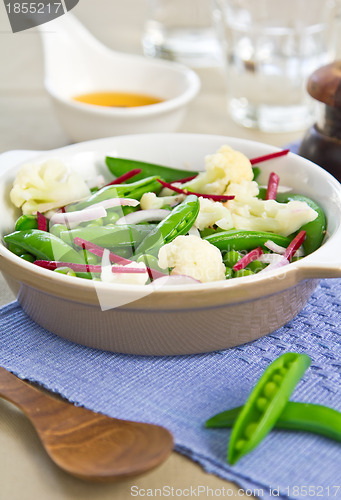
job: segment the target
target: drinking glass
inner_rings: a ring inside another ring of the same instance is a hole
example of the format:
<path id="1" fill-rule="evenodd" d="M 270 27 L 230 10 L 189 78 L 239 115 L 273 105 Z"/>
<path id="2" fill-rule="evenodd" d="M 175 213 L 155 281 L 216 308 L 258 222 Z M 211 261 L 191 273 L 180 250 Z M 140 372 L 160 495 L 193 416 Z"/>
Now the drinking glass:
<path id="1" fill-rule="evenodd" d="M 159 57 L 178 61 L 193 67 L 215 66 L 221 63 L 221 50 L 212 20 L 213 0 L 148 0 L 148 19 L 146 23 L 142 43 L 145 56 Z"/>
<path id="2" fill-rule="evenodd" d="M 332 61 L 334 56 L 336 35 L 335 30 L 336 0 L 215 0 L 214 17 L 222 47 L 227 86 L 228 106 L 231 117 L 238 123 L 244 126 L 257 128 L 267 132 L 284 132 L 305 129 L 313 122 L 315 114 L 315 104 L 306 91 L 306 81 L 310 74 L 319 67 Z"/>

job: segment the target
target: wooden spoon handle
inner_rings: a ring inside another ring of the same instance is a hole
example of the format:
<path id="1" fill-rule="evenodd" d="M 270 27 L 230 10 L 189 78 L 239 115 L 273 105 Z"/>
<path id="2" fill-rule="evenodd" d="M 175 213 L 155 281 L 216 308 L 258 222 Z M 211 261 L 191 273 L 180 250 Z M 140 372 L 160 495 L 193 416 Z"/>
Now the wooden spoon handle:
<path id="1" fill-rule="evenodd" d="M 24 412 L 34 425 L 42 440 L 45 435 L 49 435 L 61 426 L 65 425 L 70 427 L 82 425 L 82 423 L 87 422 L 101 418 L 108 419 L 108 418 L 81 407 L 77 407 L 70 403 L 62 399 L 58 399 L 39 389 L 27 382 L 20 379 L 0 366 L 0 396 L 13 403 Z M 112 423 L 121 421 L 113 418 L 108 420 Z"/>
<path id="2" fill-rule="evenodd" d="M 47 403 L 51 405 L 60 403 L 58 401 L 42 392 L 26 382 L 25 382 L 2 367 L 0 367 L 0 396 L 13 403 L 24 412 L 27 416 L 31 418 L 45 408 Z"/>
<path id="3" fill-rule="evenodd" d="M 173 439 L 169 431 L 157 425 L 147 424 L 116 419 L 73 405 L 68 402 L 52 397 L 36 388 L 0 367 L 0 395 L 20 408 L 28 417 L 34 425 L 47 452 L 54 462 L 65 471 L 77 477 L 100 481 L 125 479 L 146 472 L 155 467 L 168 457 L 173 447 Z"/>

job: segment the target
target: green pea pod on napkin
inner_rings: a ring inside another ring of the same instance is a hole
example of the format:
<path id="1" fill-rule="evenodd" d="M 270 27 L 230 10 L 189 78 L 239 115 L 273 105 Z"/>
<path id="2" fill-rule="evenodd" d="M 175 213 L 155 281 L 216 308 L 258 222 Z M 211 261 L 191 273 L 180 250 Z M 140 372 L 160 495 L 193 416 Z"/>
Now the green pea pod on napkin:
<path id="1" fill-rule="evenodd" d="M 237 413 L 236 409 L 232 410 L 233 418 L 237 417 L 234 424 L 230 439 L 227 459 L 231 465 L 235 464 L 238 460 L 251 451 L 263 440 L 276 424 L 297 384 L 312 361 L 307 355 L 292 352 L 288 352 L 279 357 L 269 365 L 255 386 L 245 404 Z M 208 423 L 213 420 L 211 418 Z"/>
<path id="2" fill-rule="evenodd" d="M 233 428 L 230 440 L 228 455 L 229 464 L 233 464 L 243 456 L 253 450 L 266 436 L 271 430 L 281 414 L 298 382 L 311 363 L 308 355 L 289 352 L 281 356 L 271 363 L 262 376 L 252 391 L 247 401 L 237 419 Z"/>
<path id="3" fill-rule="evenodd" d="M 301 431 L 318 434 L 339 442 L 341 442 L 341 413 L 334 409 L 326 406 L 308 403 L 292 402 L 289 401 L 275 424 L 275 429 L 281 429 Z M 205 428 L 229 428 L 234 426 L 236 420 L 242 409 L 242 406 L 216 414 L 205 422 Z"/>

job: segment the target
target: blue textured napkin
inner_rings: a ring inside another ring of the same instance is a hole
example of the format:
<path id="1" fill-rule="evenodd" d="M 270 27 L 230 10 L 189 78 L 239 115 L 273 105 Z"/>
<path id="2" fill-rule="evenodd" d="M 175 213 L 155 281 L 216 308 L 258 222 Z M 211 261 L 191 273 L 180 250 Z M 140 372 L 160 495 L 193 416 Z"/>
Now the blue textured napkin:
<path id="1" fill-rule="evenodd" d="M 274 498 L 269 489 L 280 489 L 281 497 L 304 498 L 304 487 L 316 488 L 314 496 L 325 498 L 341 498 L 340 476 L 341 464 L 341 444 L 316 435 L 300 432 L 272 431 L 259 447 L 233 467 L 229 467 L 225 461 L 226 451 L 230 431 L 223 429 L 208 430 L 203 427 L 204 422 L 215 413 L 243 404 L 253 386 L 269 363 L 284 352 L 290 351 L 305 352 L 311 357 L 312 363 L 293 395 L 293 400 L 323 404 L 341 410 L 341 280 L 324 280 L 314 294 L 305 309 L 292 321 L 271 335 L 237 348 L 208 354 L 165 357 L 143 357 L 115 354 L 84 347 L 61 339 L 40 327 L 30 320 L 15 302 L 0 309 L 0 364 L 21 377 L 40 383 L 79 405 L 116 417 L 161 424 L 173 432 L 177 451 L 200 463 L 206 470 L 223 478 L 237 482 L 242 488 L 262 490 L 261 498 Z"/>

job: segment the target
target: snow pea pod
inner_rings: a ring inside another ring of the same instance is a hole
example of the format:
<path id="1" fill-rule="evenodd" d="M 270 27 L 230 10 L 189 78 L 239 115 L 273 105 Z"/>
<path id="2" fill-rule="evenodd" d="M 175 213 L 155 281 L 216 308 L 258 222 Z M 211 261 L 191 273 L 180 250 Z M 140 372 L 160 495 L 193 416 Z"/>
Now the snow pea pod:
<path id="1" fill-rule="evenodd" d="M 233 277 L 236 278 L 247 276 L 252 276 L 250 275 L 256 274 L 250 269 L 245 268 L 237 271 L 233 271 Z"/>
<path id="2" fill-rule="evenodd" d="M 170 214 L 157 225 L 144 239 L 138 247 L 136 251 L 137 255 L 144 253 L 154 253 L 163 245 L 169 243 L 179 235 L 185 235 L 192 226 L 198 216 L 200 205 L 198 197 L 194 195 L 188 195 L 186 199 L 170 212 Z"/>
<path id="3" fill-rule="evenodd" d="M 7 244 L 7 248 L 13 253 L 18 256 L 21 256 L 23 253 L 23 248 L 20 246 L 10 242 L 10 243 Z"/>
<path id="4" fill-rule="evenodd" d="M 95 273 L 85 272 L 76 272 L 70 268 L 68 267 L 61 267 L 54 269 L 54 271 L 53 272 L 79 278 L 91 280 L 94 279 Z"/>
<path id="5" fill-rule="evenodd" d="M 123 248 L 128 247 L 132 249 L 136 248 L 148 234 L 152 230 L 156 227 L 155 224 L 143 224 L 139 225 L 116 225 L 79 227 L 69 231 L 64 231 L 60 233 L 61 239 L 70 244 L 72 244 L 74 238 L 78 237 L 106 248 Z"/>
<path id="6" fill-rule="evenodd" d="M 60 267 L 55 269 L 54 272 L 58 273 L 59 274 L 64 274 L 64 275 L 76 277 L 76 273 L 70 268 L 65 266 L 66 267 Z"/>
<path id="7" fill-rule="evenodd" d="M 72 247 L 56 236 L 50 233 L 36 229 L 29 229 L 31 230 L 17 231 L 5 236 L 4 237 L 4 241 L 8 244 L 13 243 L 16 245 L 21 247 L 25 252 L 34 255 L 37 259 L 50 260 L 62 260 L 75 263 L 82 263 L 83 261 L 80 256 Z"/>
<path id="8" fill-rule="evenodd" d="M 67 226 L 63 224 L 54 224 L 50 227 L 49 232 L 51 233 L 58 237 L 60 237 L 61 233 L 68 230 Z"/>
<path id="9" fill-rule="evenodd" d="M 259 176 L 261 172 L 261 169 L 258 167 L 254 167 L 252 168 L 253 172 L 254 176 L 253 175 L 253 180 L 256 181 Z"/>
<path id="10" fill-rule="evenodd" d="M 239 250 L 251 250 L 259 246 L 263 246 L 266 241 L 270 240 L 281 246 L 286 247 L 290 244 L 291 240 L 290 238 L 272 233 L 241 230 L 229 230 L 207 236 L 203 238 L 218 248 L 222 251 Z"/>
<path id="11" fill-rule="evenodd" d="M 19 256 L 22 258 L 22 259 L 32 263 L 36 260 L 34 256 L 28 253 L 24 253 Z"/>
<path id="12" fill-rule="evenodd" d="M 118 177 L 135 169 L 140 169 L 141 172 L 125 182 L 130 184 L 131 182 L 143 179 L 147 176 L 160 176 L 165 181 L 169 183 L 185 178 L 198 175 L 198 171 L 179 169 L 163 166 L 157 164 L 115 157 L 106 157 L 106 163 L 112 174 Z M 261 170 L 257 167 L 253 167 L 254 177 L 254 181 L 259 175 Z"/>
<path id="13" fill-rule="evenodd" d="M 229 267 L 233 268 L 233 267 L 242 257 L 242 255 L 238 252 L 234 250 L 230 250 L 224 254 L 223 259 L 224 264 L 228 266 Z"/>
<path id="14" fill-rule="evenodd" d="M 94 204 L 113 198 L 133 198 L 139 201 L 143 194 L 147 192 L 153 192 L 157 194 L 161 191 L 162 187 L 160 183 L 156 180 L 160 177 L 154 176 L 153 177 L 149 177 L 133 183 L 112 185 L 106 186 L 91 195 L 87 200 L 70 205 L 65 210 L 70 211 L 81 210 Z"/>
<path id="15" fill-rule="evenodd" d="M 33 215 L 21 215 L 17 220 L 15 226 L 15 231 L 18 231 L 32 229 L 38 229 L 38 224 L 37 217 Z"/>
<path id="16" fill-rule="evenodd" d="M 291 352 L 282 355 L 269 365 L 252 391 L 248 399 L 237 418 L 232 431 L 229 445 L 228 456 L 228 460 L 230 464 L 234 464 L 242 457 L 254 449 L 266 436 L 271 431 L 286 405 L 292 392 L 310 364 L 311 361 L 308 355 Z"/>
<path id="17" fill-rule="evenodd" d="M 299 231 L 303 230 L 306 231 L 306 237 L 303 246 L 306 255 L 311 253 L 321 246 L 325 235 L 327 226 L 326 219 L 323 209 L 313 200 L 305 196 L 289 192 L 284 192 L 282 193 L 277 193 L 276 197 L 276 201 L 280 203 L 287 203 L 290 201 L 298 201 L 305 202 L 310 207 L 318 213 L 317 217 L 312 221 L 302 226 Z M 260 188 L 259 196 L 261 199 L 265 199 L 266 189 Z"/>
<path id="18" fill-rule="evenodd" d="M 199 173 L 192 171 L 179 169 L 175 169 L 151 163 L 126 159 L 110 157 L 106 157 L 106 163 L 112 174 L 118 177 L 136 168 L 141 169 L 141 173 L 126 181 L 128 183 L 143 179 L 148 176 L 160 176 L 165 182 L 173 182 L 177 180 L 191 176 L 195 176 Z"/>
<path id="19" fill-rule="evenodd" d="M 274 428 L 309 432 L 321 435 L 334 440 L 341 442 L 341 413 L 334 409 L 325 406 L 307 403 L 291 402 L 289 401 L 283 410 L 275 424 Z M 209 419 L 205 424 L 205 428 L 229 428 L 233 426 L 243 407 L 241 406 L 218 414 Z"/>

